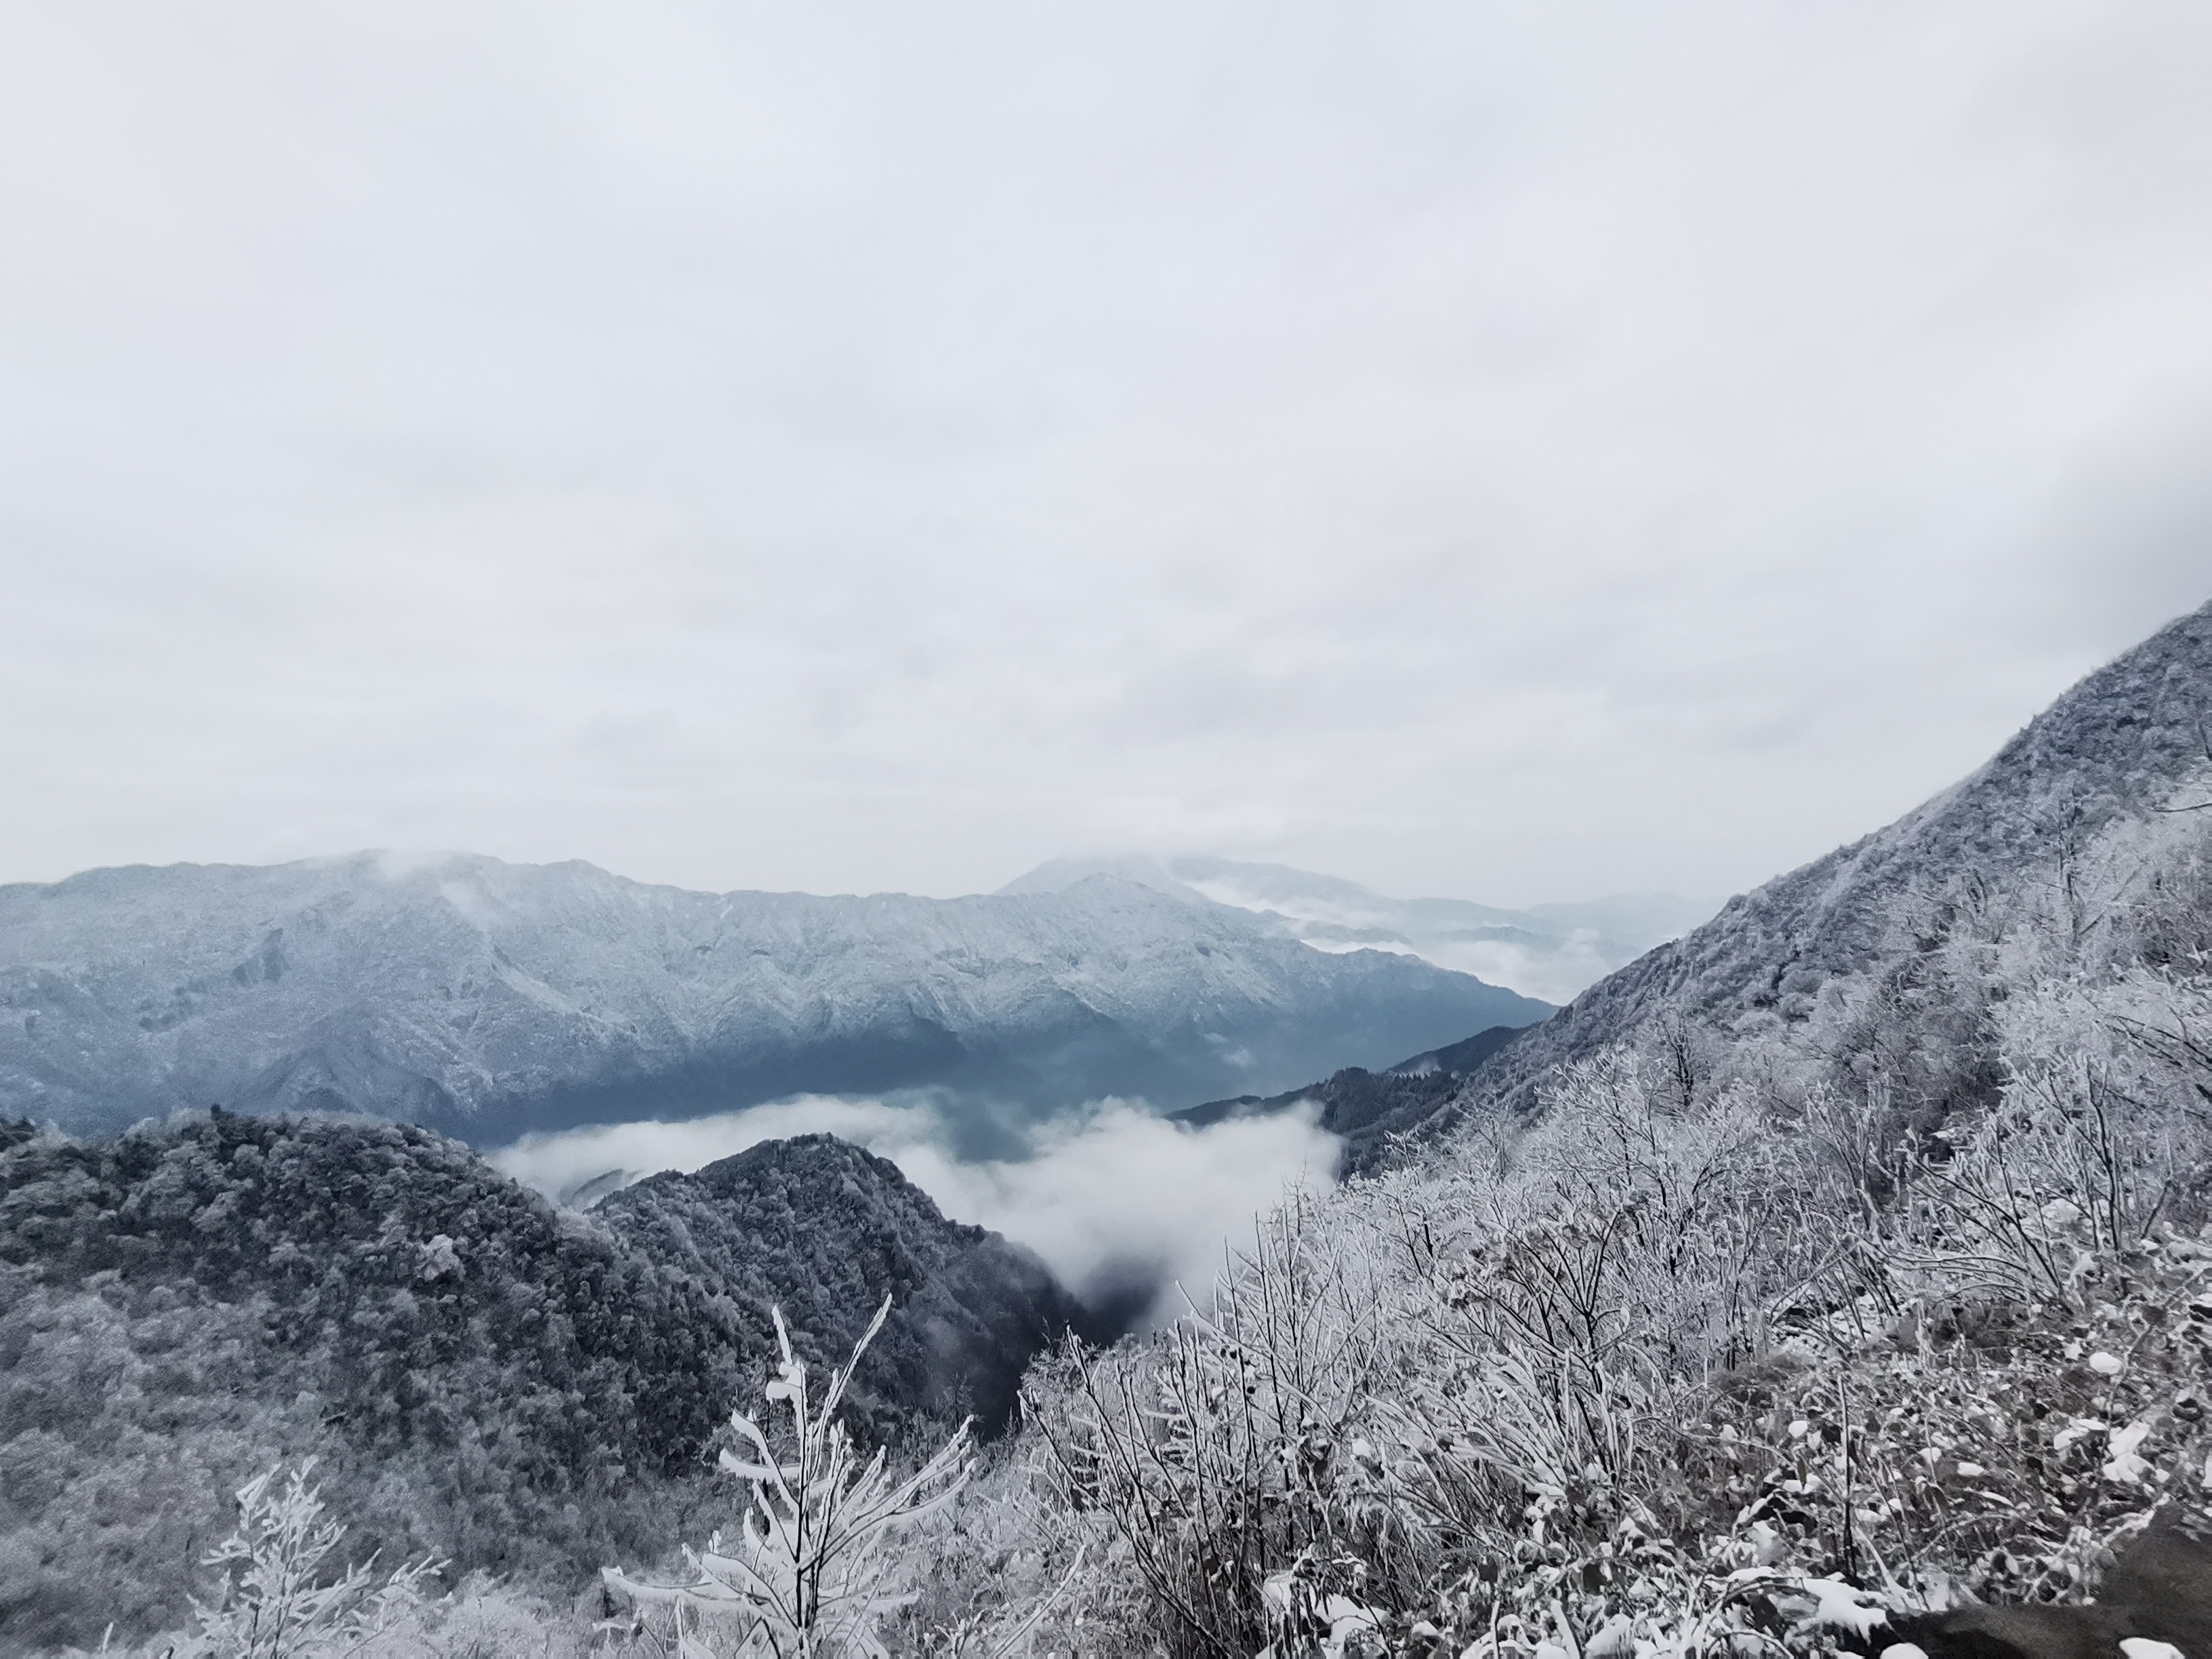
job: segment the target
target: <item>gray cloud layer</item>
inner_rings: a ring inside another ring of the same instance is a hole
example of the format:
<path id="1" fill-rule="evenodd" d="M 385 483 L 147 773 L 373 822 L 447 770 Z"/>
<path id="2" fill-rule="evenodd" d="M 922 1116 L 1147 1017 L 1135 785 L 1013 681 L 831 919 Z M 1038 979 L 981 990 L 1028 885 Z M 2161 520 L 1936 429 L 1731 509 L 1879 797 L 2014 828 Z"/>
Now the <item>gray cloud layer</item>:
<path id="1" fill-rule="evenodd" d="M 2211 14 L 2195 5 L 1983 5 L 854 7 L 96 5 L 15 9 L 0 28 L 0 877 L 52 877 L 96 861 L 283 857 L 373 844 L 567 857 L 694 885 L 974 890 L 1063 850 L 1222 851 L 1340 871 L 1383 889 L 1520 902 L 1616 888 L 1739 889 L 1906 807 L 1978 760 L 2069 679 L 2212 590 L 2212 222 Z"/>

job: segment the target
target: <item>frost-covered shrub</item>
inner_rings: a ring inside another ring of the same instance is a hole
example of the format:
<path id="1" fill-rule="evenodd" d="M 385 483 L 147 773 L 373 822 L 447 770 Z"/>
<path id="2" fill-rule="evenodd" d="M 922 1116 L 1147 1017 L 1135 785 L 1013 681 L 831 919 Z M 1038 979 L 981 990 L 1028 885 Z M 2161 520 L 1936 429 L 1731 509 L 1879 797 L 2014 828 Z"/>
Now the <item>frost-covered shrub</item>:
<path id="1" fill-rule="evenodd" d="M 438 1565 L 428 1559 L 377 1574 L 374 1557 L 334 1571 L 325 1564 L 345 1534 L 343 1525 L 324 1519 L 320 1495 L 308 1484 L 312 1459 L 277 1487 L 273 1468 L 238 1491 L 236 1529 L 204 1559 L 223 1576 L 223 1589 L 216 1600 L 196 1605 L 198 1628 L 183 1651 L 216 1659 L 310 1659 L 359 1650 L 420 1602 L 422 1583 Z"/>
<path id="2" fill-rule="evenodd" d="M 1684 1467 L 1737 1510 L 1734 1528 L 1759 1527 L 1788 1540 L 1793 1555 L 1938 1607 L 1959 1594 L 2001 1601 L 2073 1598 L 2094 1585 L 2101 1553 L 2161 1500 L 2205 1501 L 2212 1437 L 2206 1395 L 2212 1350 L 2212 1244 L 2172 1236 L 2127 1252 L 2084 1253 L 2074 1285 L 2079 1298 L 2031 1302 L 1981 1296 L 1922 1304 L 1886 1337 L 1791 1360 L 1713 1397 L 1698 1434 L 1680 1449 Z"/>
<path id="3" fill-rule="evenodd" d="M 971 1467 L 971 1477 L 952 1499 L 915 1527 L 904 1546 L 910 1559 L 926 1568 L 915 1576 L 915 1599 L 897 1611 L 884 1636 L 892 1650 L 963 1656 L 1103 1651 L 1097 1632 L 1125 1629 L 1140 1596 L 1106 1559 L 1112 1547 L 1098 1516 L 1073 1514 L 1057 1506 L 1036 1442 L 1013 1437 L 984 1446 Z"/>
<path id="4" fill-rule="evenodd" d="M 426 1586 L 440 1564 L 427 1559 L 379 1572 L 375 1555 L 348 1565 L 333 1559 L 348 1528 L 326 1516 L 321 1496 L 310 1481 L 312 1458 L 279 1483 L 280 1468 L 270 1469 L 237 1490 L 235 1529 L 202 1559 L 201 1565 L 216 1570 L 217 1583 L 208 1600 L 192 1599 L 196 1617 L 191 1629 L 155 1639 L 137 1652 L 166 1659 L 351 1659 L 426 1650 Z M 112 1626 L 100 1650 L 115 1654 Z"/>
<path id="5" fill-rule="evenodd" d="M 1414 1585 L 1431 1569 L 1429 1536 L 1405 1527 L 1367 1492 L 1360 1435 L 1385 1378 L 1403 1373 L 1403 1285 L 1363 1251 L 1346 1249 L 1344 1213 L 1293 1201 L 1270 1218 L 1253 1249 L 1220 1282 L 1209 1304 L 1147 1343 L 1093 1356 L 1073 1344 L 1031 1373 L 1027 1420 L 1048 1451 L 1054 1493 L 1069 1514 L 1105 1522 L 1109 1558 L 1136 1573 L 1170 1629 L 1211 1650 L 1251 1652 L 1267 1638 L 1267 1577 L 1295 1561 L 1351 1559 Z"/>
<path id="6" fill-rule="evenodd" d="M 1556 1073 L 1535 1125 L 1500 1124 L 1424 1164 L 1287 1206 L 1264 1226 L 1201 1310 L 1156 1338 L 1097 1356 L 1071 1349 L 1031 1376 L 1030 1432 L 1049 1455 L 1064 1527 L 1104 1528 L 1113 1565 L 1148 1605 L 1123 1620 L 1127 1641 L 1188 1653 L 1482 1655 L 1724 1653 L 1734 1640 L 1808 1655 L 1869 1640 L 1884 1619 L 1960 1598 L 2077 1599 L 2112 1550 L 2162 1500 L 2203 1504 L 2212 1474 L 2203 1379 L 2212 1371 L 2212 1249 L 2203 1240 L 2212 1002 L 2202 981 L 2091 952 L 2073 931 L 2008 957 L 1990 905 L 1916 990 L 1903 977 L 1799 1034 L 1758 1033 L 1713 1054 L 1680 1040 L 1604 1054 Z M 1891 1068 L 1883 1042 L 1821 1046 L 1969 973 L 1981 975 L 1970 1018 L 1912 1018 L 1972 1051 Z"/>
<path id="7" fill-rule="evenodd" d="M 730 1655 L 884 1656 L 877 1629 L 885 1614 L 915 1599 L 900 1583 L 912 1571 L 896 1549 L 896 1536 L 948 1504 L 966 1480 L 969 1437 L 967 1425 L 915 1471 L 900 1479 L 889 1469 L 884 1448 L 864 1463 L 838 1413 L 850 1377 L 891 1310 L 888 1297 L 857 1343 L 847 1367 L 833 1371 L 818 1407 L 809 1405 L 806 1365 L 794 1355 L 779 1308 L 774 1316 L 781 1353 L 777 1377 L 765 1387 L 767 1401 L 786 1407 L 791 1426 L 778 1445 L 753 1419 L 733 1410 L 730 1425 L 753 1455 L 723 1449 L 720 1466 L 751 1488 L 737 1536 L 715 1533 L 704 1550 L 684 1549 L 694 1575 L 687 1583 L 663 1585 L 637 1580 L 611 1566 L 602 1575 L 610 1588 L 639 1603 L 671 1608 L 684 1659 L 708 1659 L 723 1643 Z"/>

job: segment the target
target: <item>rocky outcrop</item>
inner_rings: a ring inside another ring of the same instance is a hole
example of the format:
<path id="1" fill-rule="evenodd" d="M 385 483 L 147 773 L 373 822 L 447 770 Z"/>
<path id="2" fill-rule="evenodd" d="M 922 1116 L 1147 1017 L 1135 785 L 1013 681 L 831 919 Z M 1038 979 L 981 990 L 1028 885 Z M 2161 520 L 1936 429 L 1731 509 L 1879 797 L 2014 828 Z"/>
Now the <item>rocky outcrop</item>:
<path id="1" fill-rule="evenodd" d="M 2165 1644 L 2186 1656 L 2212 1653 L 2212 1519 L 2170 1503 L 2154 1513 L 2147 1527 L 2118 1551 L 2094 1603 L 2074 1606 L 1977 1607 L 1899 1618 L 1877 1631 L 1876 1651 L 1908 1642 L 1932 1659 L 2161 1659 L 2151 1644 Z"/>

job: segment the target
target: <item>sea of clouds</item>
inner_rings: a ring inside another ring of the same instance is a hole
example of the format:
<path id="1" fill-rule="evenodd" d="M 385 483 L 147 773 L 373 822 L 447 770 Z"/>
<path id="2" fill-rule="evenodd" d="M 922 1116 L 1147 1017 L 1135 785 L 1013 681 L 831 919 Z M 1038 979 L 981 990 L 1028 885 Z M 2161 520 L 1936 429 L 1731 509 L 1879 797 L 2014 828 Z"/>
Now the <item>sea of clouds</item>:
<path id="1" fill-rule="evenodd" d="M 504 1172 L 560 1200 L 670 1170 L 691 1171 L 765 1140 L 813 1133 L 833 1133 L 891 1160 L 951 1218 L 983 1224 L 1035 1250 L 1067 1287 L 1094 1304 L 1126 1310 L 1144 1322 L 1171 1317 L 1184 1306 L 1183 1291 L 1201 1298 L 1228 1251 L 1251 1240 L 1257 1218 L 1293 1191 L 1319 1192 L 1333 1186 L 1339 1139 L 1319 1127 L 1313 1107 L 1196 1129 L 1156 1115 L 1139 1104 L 1109 1098 L 1029 1130 L 1026 1157 L 969 1162 L 957 1158 L 944 1102 L 811 1096 L 687 1121 L 641 1121 L 529 1135 L 489 1157 Z"/>

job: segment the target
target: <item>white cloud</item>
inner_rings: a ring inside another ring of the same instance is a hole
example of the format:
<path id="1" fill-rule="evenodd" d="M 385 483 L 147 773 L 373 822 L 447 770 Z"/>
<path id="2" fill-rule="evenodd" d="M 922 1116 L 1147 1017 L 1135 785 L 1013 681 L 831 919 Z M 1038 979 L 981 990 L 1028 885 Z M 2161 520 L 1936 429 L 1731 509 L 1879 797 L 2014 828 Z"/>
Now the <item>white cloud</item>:
<path id="1" fill-rule="evenodd" d="M 927 1104 L 900 1105 L 874 1099 L 808 1096 L 787 1101 L 683 1121 L 645 1121 L 528 1134 L 488 1156 L 490 1163 L 512 1177 L 556 1198 L 613 1173 L 631 1181 L 668 1170 L 689 1172 L 764 1141 L 811 1133 L 831 1133 L 890 1158 L 938 1139 L 945 1133 L 939 1115 Z"/>
<path id="2" fill-rule="evenodd" d="M 1095 1302 L 1133 1303 L 1164 1316 L 1181 1310 L 1177 1284 L 1200 1297 L 1230 1249 L 1249 1241 L 1256 1218 L 1296 1188 L 1316 1192 L 1330 1187 L 1339 1143 L 1304 1109 L 1192 1130 L 1124 1102 L 1109 1101 L 1037 1129 L 1026 1160 L 963 1163 L 950 1155 L 944 1120 L 933 1106 L 834 1097 L 811 1097 L 682 1123 L 638 1122 L 533 1135 L 489 1156 L 503 1172 L 557 1197 L 616 1170 L 633 1180 L 666 1170 L 690 1171 L 765 1140 L 811 1133 L 835 1133 L 891 1160 L 952 1218 L 990 1227 L 1036 1251 L 1064 1284 Z"/>
<path id="3" fill-rule="evenodd" d="M 1201 1300 L 1229 1249 L 1249 1245 L 1257 1218 L 1296 1188 L 1318 1191 L 1331 1187 L 1339 1144 L 1306 1109 L 1191 1130 L 1121 1103 L 1111 1103 L 1046 1133 L 1029 1162 L 953 1163 L 931 1144 L 888 1154 L 951 1215 L 982 1223 L 1034 1249 L 1066 1283 L 1089 1297 L 1162 1285 L 1155 1313 L 1181 1310 L 1177 1285 Z"/>

